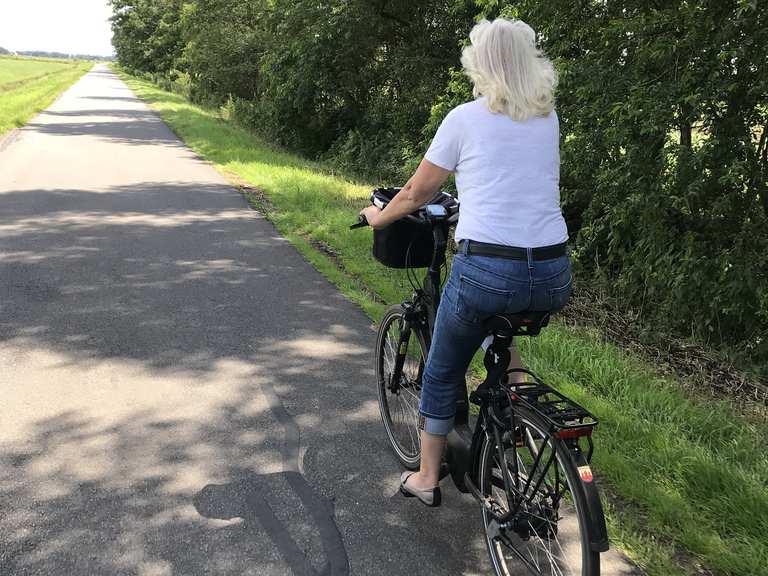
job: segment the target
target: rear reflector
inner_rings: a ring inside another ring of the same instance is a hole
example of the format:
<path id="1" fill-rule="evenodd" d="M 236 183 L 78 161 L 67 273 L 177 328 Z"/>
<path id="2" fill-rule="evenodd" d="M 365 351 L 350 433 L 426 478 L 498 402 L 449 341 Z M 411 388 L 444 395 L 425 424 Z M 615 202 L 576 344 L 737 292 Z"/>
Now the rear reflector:
<path id="1" fill-rule="evenodd" d="M 591 436 L 593 429 L 592 427 L 583 427 L 581 428 L 573 428 L 560 430 L 558 434 L 561 439 L 567 439 L 580 437 L 585 436 Z"/>

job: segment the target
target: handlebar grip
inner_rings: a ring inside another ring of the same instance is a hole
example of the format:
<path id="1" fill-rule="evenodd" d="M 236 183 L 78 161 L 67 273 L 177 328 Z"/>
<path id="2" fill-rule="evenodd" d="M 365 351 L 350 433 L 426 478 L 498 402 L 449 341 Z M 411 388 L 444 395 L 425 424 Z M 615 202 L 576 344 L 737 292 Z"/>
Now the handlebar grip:
<path id="1" fill-rule="evenodd" d="M 350 226 L 350 229 L 355 229 L 365 227 L 369 225 L 367 220 L 365 216 L 361 215 L 359 215 L 358 221 L 354 224 Z"/>

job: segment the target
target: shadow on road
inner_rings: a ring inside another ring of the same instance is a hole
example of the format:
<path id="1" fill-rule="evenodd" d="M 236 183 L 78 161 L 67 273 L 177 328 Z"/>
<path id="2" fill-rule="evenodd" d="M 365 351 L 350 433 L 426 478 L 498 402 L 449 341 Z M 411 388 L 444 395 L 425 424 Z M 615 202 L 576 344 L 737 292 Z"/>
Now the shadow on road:
<path id="1" fill-rule="evenodd" d="M 145 184 L 99 193 L 70 190 L 42 190 L 2 193 L 0 218 L 0 342 L 16 338 L 32 338 L 69 355 L 75 361 L 88 357 L 133 359 L 156 368 L 207 370 L 221 357 L 250 358 L 258 339 L 266 337 L 281 338 L 287 333 L 313 326 L 324 330 L 338 320 L 337 306 L 346 300 L 333 293 L 321 277 L 304 275 L 305 263 L 283 239 L 254 234 L 254 213 L 242 207 L 232 207 L 232 190 L 226 186 L 196 185 L 191 208 L 183 212 L 174 207 L 182 196 L 190 196 L 189 184 Z"/>
<path id="2" fill-rule="evenodd" d="M 157 114 L 149 110 L 115 109 L 102 109 L 96 108 L 94 109 L 86 109 L 71 111 L 56 111 L 50 110 L 44 111 L 39 114 L 40 117 L 65 118 L 92 117 L 96 116 L 111 117 L 118 117 L 131 119 L 131 121 L 143 121 L 147 119 L 153 120 L 157 118 Z"/>
<path id="3" fill-rule="evenodd" d="M 139 104 L 143 105 L 143 101 L 136 97 L 108 96 L 95 96 L 90 95 L 86 96 L 81 96 L 78 98 L 88 100 L 105 101 L 126 102 Z M 104 73 L 103 75 L 111 78 L 115 77 L 113 73 Z"/>
<path id="4" fill-rule="evenodd" d="M 56 416 L 35 418 L 17 439 L 0 442 L 0 574 L 309 574 L 476 573 L 484 554 L 476 542 L 476 518 L 466 519 L 469 508 L 458 500 L 434 512 L 394 497 L 398 469 L 380 426 L 369 362 L 374 336 L 364 315 L 308 267 L 293 249 L 252 213 L 227 185 L 199 185 L 191 196 L 189 183 L 145 183 L 97 192 L 40 189 L 0 193 L 0 353 L 11 361 L 26 350 L 41 350 L 49 380 L 30 392 L 57 403 L 57 374 L 86 367 L 96 376 L 62 396 Z M 104 364 L 135 375 L 136 390 L 97 379 Z M 107 420 L 88 403 L 111 402 L 126 406 Z M 77 393 L 86 394 L 86 402 L 66 408 Z M 418 531 L 419 555 L 412 552 L 414 531 Z M 214 376 L 229 373 L 225 388 Z M 455 526 L 467 526 L 466 535 L 456 534 Z M 12 391 L 18 382 L 3 382 Z"/>
<path id="5" fill-rule="evenodd" d="M 43 134 L 66 137 L 83 136 L 108 140 L 112 142 L 133 145 L 159 145 L 179 147 L 183 146 L 157 115 L 145 113 L 139 113 L 141 123 L 136 123 L 134 114 L 125 114 L 126 120 L 122 121 L 115 121 L 93 120 L 78 122 L 30 122 L 24 127 L 24 131 L 35 131 Z"/>

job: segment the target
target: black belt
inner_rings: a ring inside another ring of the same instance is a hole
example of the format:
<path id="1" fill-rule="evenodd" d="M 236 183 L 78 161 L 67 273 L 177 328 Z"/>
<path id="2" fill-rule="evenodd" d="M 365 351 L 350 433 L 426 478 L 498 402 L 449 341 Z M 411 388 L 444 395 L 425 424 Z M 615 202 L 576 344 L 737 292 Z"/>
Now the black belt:
<path id="1" fill-rule="evenodd" d="M 485 243 L 469 240 L 461 240 L 459 243 L 459 251 L 464 254 L 469 255 L 473 255 L 497 257 L 524 261 L 528 259 L 528 249 L 524 248 Z M 531 250 L 533 260 L 546 260 L 558 258 L 567 254 L 566 246 L 565 242 L 560 244 L 533 248 Z"/>

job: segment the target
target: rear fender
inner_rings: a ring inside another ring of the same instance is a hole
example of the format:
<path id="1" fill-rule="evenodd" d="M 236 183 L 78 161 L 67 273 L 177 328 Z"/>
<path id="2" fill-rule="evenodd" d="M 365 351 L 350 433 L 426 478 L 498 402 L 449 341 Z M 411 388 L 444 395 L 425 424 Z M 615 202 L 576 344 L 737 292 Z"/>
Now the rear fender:
<path id="1" fill-rule="evenodd" d="M 584 491 L 586 506 L 585 514 L 587 521 L 587 527 L 591 549 L 596 552 L 604 552 L 608 550 L 609 546 L 606 523 L 602 505 L 597 487 L 595 483 L 591 468 L 580 450 L 572 449 L 571 453 L 580 481 L 580 489 Z"/>

